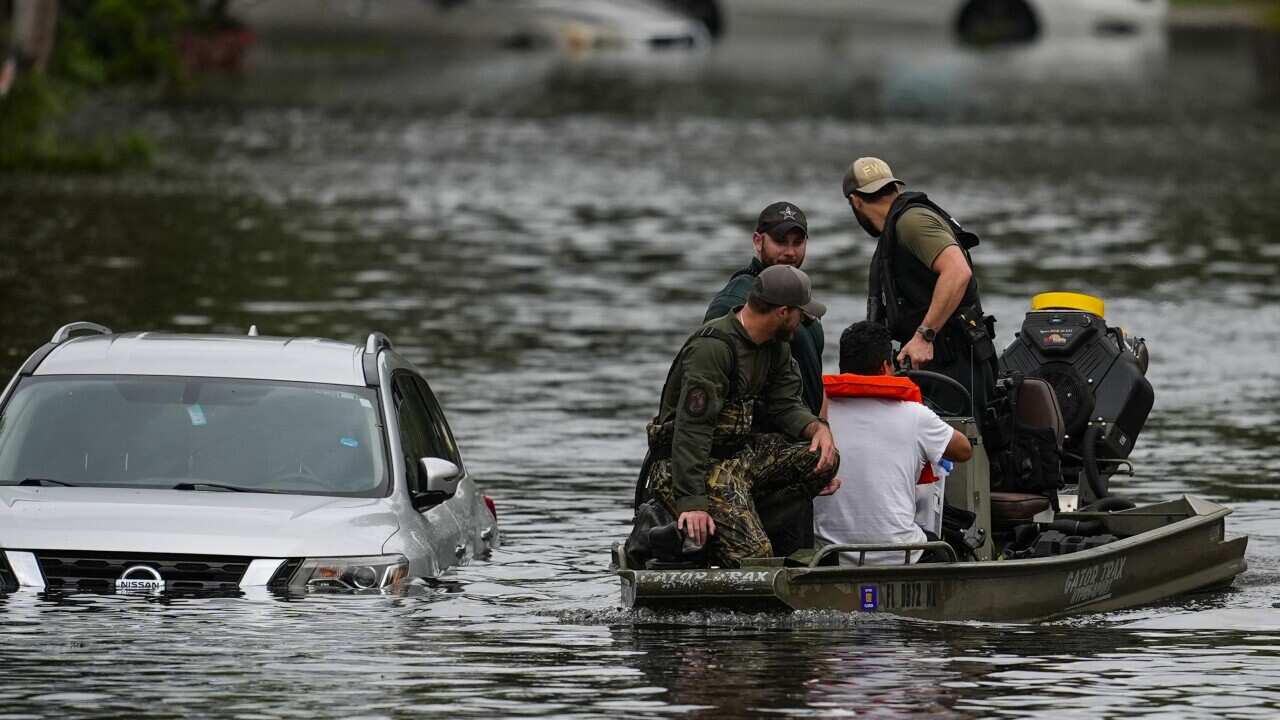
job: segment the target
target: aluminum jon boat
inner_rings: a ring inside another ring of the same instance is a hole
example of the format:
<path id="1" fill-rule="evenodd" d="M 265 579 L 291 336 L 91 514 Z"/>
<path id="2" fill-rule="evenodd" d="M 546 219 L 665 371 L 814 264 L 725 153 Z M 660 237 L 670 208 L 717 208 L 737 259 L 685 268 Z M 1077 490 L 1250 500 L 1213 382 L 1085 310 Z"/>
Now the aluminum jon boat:
<path id="1" fill-rule="evenodd" d="M 1187 592 L 1224 586 L 1245 569 L 1246 537 L 1226 538 L 1225 519 L 1231 509 L 1196 497 L 1186 496 L 1176 500 L 1115 512 L 1060 513 L 1057 519 L 1097 521 L 1119 540 L 1091 549 L 1048 557 L 1012 560 L 865 566 L 819 566 L 830 552 L 860 554 L 889 546 L 827 546 L 818 551 L 807 566 L 788 567 L 782 557 L 748 561 L 739 569 L 644 570 L 625 567 L 625 556 L 618 552 L 623 605 L 630 608 L 774 610 L 828 609 L 850 612 L 880 612 L 931 620 L 976 620 L 1006 622 L 1034 622 L 1080 613 L 1107 611 L 1145 604 Z M 940 546 L 955 556 L 946 543 L 928 543 L 916 546 L 892 546 L 895 551 Z"/>
<path id="2" fill-rule="evenodd" d="M 1002 372 L 981 433 L 973 417 L 938 411 L 973 444 L 973 458 L 955 467 L 937 494 L 933 528 L 917 515 L 917 522 L 942 540 L 914 545 L 829 545 L 783 558 L 748 558 L 737 568 L 704 567 L 692 556 L 647 556 L 620 542 L 612 549 L 624 606 L 629 608 L 775 610 L 827 609 L 850 612 L 881 612 L 919 619 L 1027 622 L 1133 607 L 1190 592 L 1224 587 L 1246 569 L 1247 536 L 1227 536 L 1229 508 L 1193 495 L 1141 506 L 1109 494 L 1110 477 L 1134 472 L 1129 456 L 1155 398 L 1145 377 L 1148 359 L 1145 342 L 1105 323 L 1102 300 L 1072 293 L 1047 293 L 1036 297 L 1016 338 L 998 359 Z M 1048 469 L 1033 477 L 1024 472 L 1029 456 L 1018 454 L 1031 437 L 1038 438 L 1036 466 Z M 940 375 L 918 371 L 907 373 L 918 383 L 952 383 L 954 392 L 966 394 L 963 387 Z M 910 563 L 914 550 L 929 551 L 931 562 Z"/>

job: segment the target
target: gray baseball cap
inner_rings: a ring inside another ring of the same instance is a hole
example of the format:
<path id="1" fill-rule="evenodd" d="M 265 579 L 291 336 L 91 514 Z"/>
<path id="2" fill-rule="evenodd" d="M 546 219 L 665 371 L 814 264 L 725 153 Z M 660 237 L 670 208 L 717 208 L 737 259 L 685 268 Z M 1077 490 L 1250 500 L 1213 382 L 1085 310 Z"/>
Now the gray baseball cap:
<path id="1" fill-rule="evenodd" d="M 749 295 L 773 305 L 796 307 L 802 310 L 805 314 L 815 318 L 820 318 L 827 312 L 826 305 L 812 300 L 811 282 L 806 273 L 792 266 L 780 264 L 765 268 L 755 279 Z"/>

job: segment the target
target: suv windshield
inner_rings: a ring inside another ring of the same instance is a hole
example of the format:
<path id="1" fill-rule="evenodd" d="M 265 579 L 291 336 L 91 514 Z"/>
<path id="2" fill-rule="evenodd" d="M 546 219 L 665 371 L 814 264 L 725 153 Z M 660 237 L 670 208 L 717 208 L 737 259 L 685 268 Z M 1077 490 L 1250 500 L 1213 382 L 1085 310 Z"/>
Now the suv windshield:
<path id="1" fill-rule="evenodd" d="M 385 457 L 374 390 L 364 388 L 270 381 L 125 376 L 25 377 L 0 416 L 0 484 L 96 486 L 228 490 L 367 497 L 385 494 Z"/>

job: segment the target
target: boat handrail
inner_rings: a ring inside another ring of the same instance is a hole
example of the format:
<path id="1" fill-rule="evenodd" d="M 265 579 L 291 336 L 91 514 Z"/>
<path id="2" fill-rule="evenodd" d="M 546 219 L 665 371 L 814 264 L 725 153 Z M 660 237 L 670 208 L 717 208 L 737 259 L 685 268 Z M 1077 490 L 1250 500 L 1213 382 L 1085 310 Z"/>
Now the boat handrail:
<path id="1" fill-rule="evenodd" d="M 948 562 L 958 562 L 958 557 L 953 549 L 948 543 L 941 541 L 928 541 L 930 542 L 902 544 L 898 543 L 878 544 L 833 544 L 819 547 L 808 564 L 808 568 L 816 568 L 823 558 L 835 552 L 859 552 L 858 567 L 865 565 L 865 557 L 867 552 L 883 551 L 904 551 L 904 565 L 911 564 L 910 558 L 911 552 L 918 550 L 933 550 L 941 552 L 948 558 Z"/>

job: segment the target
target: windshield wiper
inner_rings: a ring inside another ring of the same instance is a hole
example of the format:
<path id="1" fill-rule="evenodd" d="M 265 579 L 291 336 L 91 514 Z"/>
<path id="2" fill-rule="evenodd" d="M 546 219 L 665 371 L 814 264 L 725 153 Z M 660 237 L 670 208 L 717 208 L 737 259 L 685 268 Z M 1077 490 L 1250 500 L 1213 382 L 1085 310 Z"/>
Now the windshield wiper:
<path id="1" fill-rule="evenodd" d="M 76 487 L 75 484 L 53 479 L 45 478 L 26 478 L 17 484 L 21 486 L 53 486 Z"/>
<path id="2" fill-rule="evenodd" d="M 182 482 L 171 487 L 176 490 L 199 491 L 207 488 L 221 491 L 242 492 L 255 492 L 272 493 L 276 491 L 253 488 L 249 488 L 226 484 L 211 482 L 196 481 L 198 482 Z"/>

